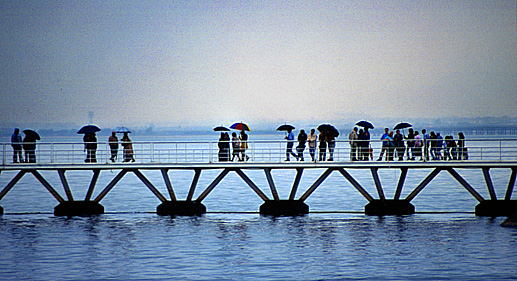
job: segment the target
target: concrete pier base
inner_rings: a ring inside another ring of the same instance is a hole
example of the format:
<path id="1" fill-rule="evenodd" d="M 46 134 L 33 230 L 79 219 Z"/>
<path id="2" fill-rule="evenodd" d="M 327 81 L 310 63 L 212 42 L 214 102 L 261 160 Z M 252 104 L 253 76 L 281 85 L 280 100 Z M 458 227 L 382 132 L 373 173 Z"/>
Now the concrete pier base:
<path id="1" fill-rule="evenodd" d="M 100 204 L 96 202 L 92 201 L 64 201 L 54 208 L 54 215 L 59 216 L 86 216 L 104 214 L 104 207 Z"/>
<path id="2" fill-rule="evenodd" d="M 478 204 L 475 208 L 475 214 L 478 216 L 488 216 L 492 217 L 503 216 L 511 216 L 517 212 L 517 200 L 484 200 Z"/>
<path id="3" fill-rule="evenodd" d="M 259 211 L 261 215 L 284 216 L 293 216 L 304 215 L 309 213 L 309 207 L 303 201 L 295 200 L 270 200 L 264 202 L 260 207 Z"/>
<path id="4" fill-rule="evenodd" d="M 0 215 L 3 215 L 3 207 L 0 206 Z"/>
<path id="5" fill-rule="evenodd" d="M 206 213 L 206 207 L 202 203 L 198 203 L 193 201 L 165 201 L 160 204 L 157 208 L 157 215 L 169 215 L 190 216 L 201 215 Z"/>
<path id="6" fill-rule="evenodd" d="M 415 213 L 415 207 L 409 202 L 405 200 L 374 200 L 365 206 L 365 213 L 368 215 L 409 215 Z"/>

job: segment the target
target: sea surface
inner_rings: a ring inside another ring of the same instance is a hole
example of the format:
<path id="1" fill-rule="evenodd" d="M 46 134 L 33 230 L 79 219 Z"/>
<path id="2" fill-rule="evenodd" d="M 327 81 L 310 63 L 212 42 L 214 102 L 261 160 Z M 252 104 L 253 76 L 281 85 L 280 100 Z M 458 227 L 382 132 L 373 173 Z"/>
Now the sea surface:
<path id="1" fill-rule="evenodd" d="M 25 175 L 0 202 L 5 212 L 0 218 L 0 280 L 431 280 L 517 280 L 517 228 L 500 227 L 505 218 L 476 217 L 473 212 L 478 201 L 447 173 L 440 173 L 412 202 L 418 213 L 407 216 L 368 216 L 363 213 L 367 200 L 338 173 L 334 172 L 306 201 L 310 208 L 311 214 L 297 217 L 270 217 L 257 214 L 262 201 L 235 173 L 230 173 L 204 200 L 208 213 L 201 216 L 187 217 L 158 216 L 155 212 L 160 202 L 134 174 L 127 174 L 101 202 L 107 212 L 103 215 L 87 217 L 55 217 L 52 210 L 58 203 L 32 175 Z M 76 201 L 84 197 L 92 176 L 91 171 L 68 171 L 66 175 Z M 169 172 L 178 200 L 186 198 L 194 172 L 173 170 Z M 287 199 L 296 171 L 288 169 L 272 171 L 281 198 Z M 457 170 L 484 198 L 489 198 L 482 172 L 478 170 Z M 393 197 L 400 171 L 380 169 L 379 173 L 387 199 Z M 498 198 L 504 198 L 510 174 L 507 169 L 490 169 Z M 350 174 L 372 195 L 377 198 L 375 186 L 369 170 L 350 170 Z M 431 170 L 409 170 L 402 196 L 407 196 Z M 321 169 L 304 170 L 298 197 L 325 171 Z M 244 170 L 246 174 L 270 197 L 270 192 L 263 171 Z M 216 170 L 202 173 L 194 199 L 206 188 L 220 171 Z M 160 171 L 142 171 L 163 194 L 167 194 Z M 54 172 L 41 172 L 51 185 L 65 198 L 58 174 Z M 101 171 L 94 197 L 119 171 Z M 15 172 L 1 172 L 0 189 L 14 177 Z"/>

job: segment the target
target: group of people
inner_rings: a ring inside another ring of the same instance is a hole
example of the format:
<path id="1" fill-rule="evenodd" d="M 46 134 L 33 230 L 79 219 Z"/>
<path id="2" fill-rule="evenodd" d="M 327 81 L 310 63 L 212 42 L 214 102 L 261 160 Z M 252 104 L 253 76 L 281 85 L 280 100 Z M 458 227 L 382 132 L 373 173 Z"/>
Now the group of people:
<path id="1" fill-rule="evenodd" d="M 19 128 L 15 128 L 13 133 L 11 137 L 11 145 L 13 149 L 13 163 L 36 163 L 36 138 L 31 134 L 26 134 L 22 141 Z M 25 155 L 25 159 L 22 154 L 23 150 Z"/>
<path id="2" fill-rule="evenodd" d="M 397 157 L 399 161 L 403 161 L 405 155 L 407 160 L 416 160 L 418 157 L 420 161 L 439 160 L 467 160 L 469 155 L 465 146 L 465 137 L 462 132 L 458 133 L 458 141 L 454 140 L 453 136 L 446 136 L 445 139 L 438 133 L 433 132 L 427 133 L 426 129 L 422 129 L 422 135 L 410 127 L 408 136 L 401 134 L 400 130 L 390 131 L 389 128 L 385 128 L 385 132 L 381 137 L 382 147 L 377 161 L 381 161 L 384 156 L 386 161 L 392 161 Z M 357 136 L 357 128 L 354 128 L 349 137 L 351 148 L 351 153 L 350 158 L 352 161 L 369 159 L 360 156 L 357 147 L 365 146 L 366 142 L 363 144 Z M 373 159 L 370 148 L 370 157 Z"/>
<path id="3" fill-rule="evenodd" d="M 286 157 L 285 161 L 290 161 L 290 156 L 294 156 L 298 161 L 304 161 L 304 152 L 307 144 L 309 148 L 309 154 L 313 162 L 317 160 L 322 161 L 333 161 L 334 152 L 335 146 L 335 136 L 332 132 L 325 130 L 318 135 L 315 134 L 315 129 L 311 129 L 310 133 L 307 135 L 303 129 L 301 129 L 297 137 L 298 144 L 296 147 L 296 152 L 297 153 L 293 152 L 294 140 L 294 134 L 291 129 L 287 129 L 287 136 L 284 138 L 287 140 Z M 316 152 L 318 148 L 319 154 L 317 159 Z M 327 148 L 328 150 L 328 159 L 326 158 L 327 154 Z"/>
<path id="4" fill-rule="evenodd" d="M 370 145 L 370 135 L 369 128 L 359 129 L 355 126 L 349 135 L 350 151 L 350 161 L 368 161 L 369 158 L 373 159 L 373 150 Z"/>
<path id="5" fill-rule="evenodd" d="M 386 161 L 392 161 L 397 158 L 401 161 L 418 159 L 423 161 L 434 160 L 468 160 L 468 153 L 465 144 L 465 137 L 462 132 L 458 133 L 457 141 L 450 135 L 443 138 L 438 131 L 427 133 L 426 129 L 421 130 L 422 134 L 409 127 L 407 136 L 401 134 L 400 130 L 391 131 L 386 127 L 381 137 L 382 147 L 377 161 L 381 161 L 384 156 Z M 296 139 L 298 143 L 294 151 L 295 135 L 292 130 L 288 128 L 286 137 L 287 143 L 285 161 L 290 161 L 290 156 L 294 156 L 298 161 L 304 161 L 304 152 L 307 145 L 311 161 L 333 161 L 335 146 L 335 134 L 328 130 L 322 130 L 318 136 L 313 128 L 308 135 L 302 128 Z M 248 147 L 248 136 L 243 129 L 238 137 L 234 131 L 230 140 L 229 132 L 222 132 L 218 144 L 219 151 L 218 158 L 220 162 L 234 161 L 236 157 L 240 161 L 249 161 L 249 156 L 245 154 Z M 373 150 L 370 144 L 370 134 L 368 128 L 359 129 L 355 126 L 349 135 L 350 161 L 364 161 L 373 160 Z M 11 138 L 11 144 L 14 151 L 13 156 L 13 163 L 36 163 L 36 138 L 31 134 L 26 134 L 22 141 L 20 130 L 16 128 Z M 96 163 L 97 139 L 94 132 L 84 134 L 84 150 L 86 154 L 85 163 Z M 132 142 L 127 131 L 119 142 L 123 149 L 124 162 L 135 162 Z M 115 162 L 118 155 L 119 141 L 115 131 L 108 139 L 111 154 L 110 161 Z M 317 149 L 320 157 L 315 157 Z M 22 154 L 23 150 L 25 154 L 25 159 Z"/>
<path id="6" fill-rule="evenodd" d="M 86 133 L 83 138 L 84 144 L 84 149 L 87 153 L 85 163 L 96 163 L 97 161 L 96 157 L 97 143 L 96 133 Z M 123 148 L 123 154 L 124 158 L 123 162 L 135 162 L 133 149 L 132 142 L 127 132 L 124 132 L 121 141 L 121 145 Z M 115 162 L 118 157 L 119 141 L 114 130 L 108 139 L 111 154 L 110 161 Z"/>
<path id="7" fill-rule="evenodd" d="M 232 139 L 227 132 L 221 132 L 220 138 L 218 144 L 219 151 L 218 154 L 218 158 L 220 162 L 226 162 L 230 161 L 233 162 L 236 158 L 240 161 L 249 161 L 249 156 L 245 154 L 248 147 L 248 136 L 243 129 L 238 137 L 235 131 L 232 134 Z"/>

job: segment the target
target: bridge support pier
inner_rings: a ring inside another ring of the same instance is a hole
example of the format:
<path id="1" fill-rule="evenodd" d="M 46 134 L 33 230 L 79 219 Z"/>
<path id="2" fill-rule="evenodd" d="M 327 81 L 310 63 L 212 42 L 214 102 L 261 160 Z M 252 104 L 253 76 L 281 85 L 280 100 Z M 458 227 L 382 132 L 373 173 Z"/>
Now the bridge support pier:
<path id="1" fill-rule="evenodd" d="M 304 215 L 309 213 L 309 206 L 302 201 L 298 200 L 267 200 L 260 206 L 259 213 L 263 215 L 282 216 L 295 216 Z"/>
<path id="2" fill-rule="evenodd" d="M 376 200 L 370 201 L 370 203 L 365 206 L 365 213 L 368 215 L 409 215 L 415 213 L 415 207 L 409 201 L 405 200 L 380 200 Z"/>
<path id="3" fill-rule="evenodd" d="M 0 215 L 3 215 L 3 207 L 0 206 Z"/>
<path id="4" fill-rule="evenodd" d="M 517 213 L 517 200 L 484 200 L 478 204 L 475 208 L 475 214 L 478 216 L 488 216 L 492 217 L 503 216 L 511 216 Z"/>
<path id="5" fill-rule="evenodd" d="M 93 201 L 64 201 L 59 203 L 54 209 L 54 215 L 59 216 L 86 216 L 104 214 L 104 207 L 97 202 Z"/>
<path id="6" fill-rule="evenodd" d="M 163 201 L 157 208 L 157 214 L 162 216 L 169 215 L 189 216 L 200 215 L 206 213 L 206 207 L 202 203 L 194 201 Z"/>

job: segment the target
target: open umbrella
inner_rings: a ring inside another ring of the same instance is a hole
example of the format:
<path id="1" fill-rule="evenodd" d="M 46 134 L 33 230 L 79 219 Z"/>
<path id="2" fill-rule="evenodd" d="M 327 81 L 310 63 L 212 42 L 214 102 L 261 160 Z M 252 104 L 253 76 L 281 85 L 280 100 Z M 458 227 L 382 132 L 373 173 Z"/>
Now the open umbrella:
<path id="1" fill-rule="evenodd" d="M 76 133 L 79 134 L 83 134 L 94 133 L 102 130 L 97 126 L 95 125 L 85 125 Z"/>
<path id="2" fill-rule="evenodd" d="M 248 125 L 244 123 L 240 122 L 236 123 L 235 123 L 229 127 L 231 128 L 229 129 L 233 129 L 243 131 L 251 131 Z"/>
<path id="3" fill-rule="evenodd" d="M 219 126 L 214 128 L 213 127 L 213 131 L 219 132 L 222 131 L 229 131 L 231 130 L 223 126 Z"/>
<path id="4" fill-rule="evenodd" d="M 335 137 L 337 137 L 339 136 L 339 132 L 333 125 L 327 124 L 322 124 L 317 127 L 317 129 L 318 131 L 323 132 L 327 132 L 327 131 Z"/>
<path id="5" fill-rule="evenodd" d="M 40 137 L 38 133 L 31 129 L 27 129 L 22 132 L 28 137 L 35 140 L 40 140 Z"/>
<path id="6" fill-rule="evenodd" d="M 294 126 L 286 124 L 280 126 L 275 130 L 279 131 L 283 131 L 294 130 L 295 128 Z"/>
<path id="7" fill-rule="evenodd" d="M 394 128 L 394 130 L 401 129 L 409 128 L 413 126 L 412 125 L 408 123 L 402 122 L 400 123 L 398 123 Z"/>
<path id="8" fill-rule="evenodd" d="M 367 121 L 363 120 L 364 121 L 360 121 L 356 123 L 356 125 L 364 128 L 374 129 L 374 128 L 373 124 Z"/>
<path id="9" fill-rule="evenodd" d="M 117 127 L 116 129 L 116 133 L 131 133 L 131 131 L 126 127 Z"/>

